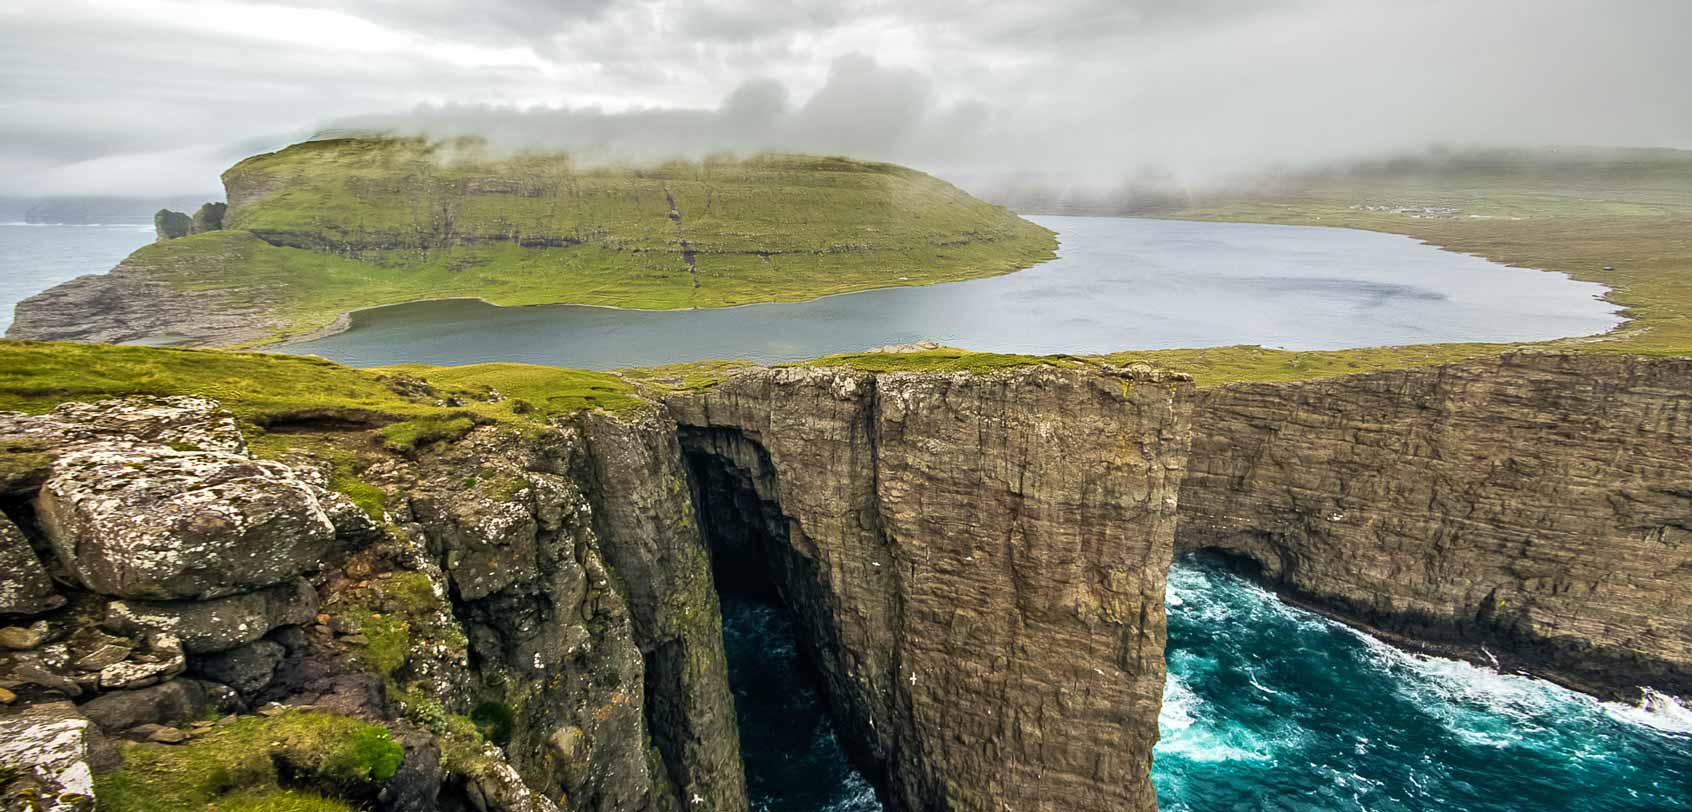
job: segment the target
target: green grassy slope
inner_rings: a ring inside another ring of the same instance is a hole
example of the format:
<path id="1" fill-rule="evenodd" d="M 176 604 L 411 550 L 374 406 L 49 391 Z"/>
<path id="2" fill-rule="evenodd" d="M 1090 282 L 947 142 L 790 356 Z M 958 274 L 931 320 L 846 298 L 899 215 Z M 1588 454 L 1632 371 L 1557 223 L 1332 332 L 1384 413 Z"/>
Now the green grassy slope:
<path id="1" fill-rule="evenodd" d="M 1001 274 L 1027 267 L 1054 256 L 1055 235 L 925 174 L 894 165 L 817 157 L 781 156 L 668 163 L 651 167 L 577 167 L 565 156 L 494 156 L 473 143 L 431 144 L 416 140 L 346 139 L 308 142 L 243 161 L 224 174 L 231 205 L 226 230 L 141 248 L 134 259 L 179 289 L 224 290 L 280 316 L 288 336 L 322 328 L 350 309 L 425 299 L 474 296 L 502 305 L 561 303 L 664 309 L 800 300 L 876 287 L 927 284 Z"/>

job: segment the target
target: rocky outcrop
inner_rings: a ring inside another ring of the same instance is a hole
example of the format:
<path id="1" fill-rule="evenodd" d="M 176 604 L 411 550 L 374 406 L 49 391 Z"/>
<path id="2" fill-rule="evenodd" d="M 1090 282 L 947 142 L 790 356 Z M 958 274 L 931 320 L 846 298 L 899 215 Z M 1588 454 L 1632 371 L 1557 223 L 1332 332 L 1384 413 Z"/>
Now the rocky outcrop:
<path id="1" fill-rule="evenodd" d="M 223 221 L 228 208 L 227 203 L 215 202 L 209 202 L 204 204 L 194 213 L 189 230 L 189 234 L 198 234 L 223 229 Z"/>
<path id="2" fill-rule="evenodd" d="M 1219 550 L 1254 561 L 1264 577 L 1300 597 L 1409 644 L 1449 644 L 1473 653 L 1482 645 L 1508 662 L 1599 693 L 1638 699 L 1637 685 L 1692 695 L 1692 428 L 1692 360 L 1591 354 L 1521 353 L 1442 366 L 1289 384 L 1236 384 L 1204 392 L 1194 417 L 1195 438 L 1180 501 L 1178 548 Z"/>
<path id="3" fill-rule="evenodd" d="M 124 344 L 237 346 L 261 341 L 279 334 L 286 326 L 270 303 L 270 291 L 259 285 L 237 292 L 218 286 L 183 285 L 180 281 L 200 278 L 202 270 L 249 262 L 262 244 L 250 234 L 228 231 L 142 247 L 106 274 L 81 276 L 21 300 L 15 308 L 15 318 L 5 335 L 12 339 Z"/>
<path id="4" fill-rule="evenodd" d="M 167 209 L 161 209 L 154 215 L 155 237 L 156 241 L 161 242 L 186 236 L 190 233 L 193 223 L 192 218 L 187 214 Z"/>
<path id="5" fill-rule="evenodd" d="M 728 687 L 720 607 L 674 427 L 663 411 L 653 410 L 634 417 L 615 418 L 600 414 L 585 414 L 579 421 L 588 452 L 585 478 L 591 485 L 593 523 L 633 620 L 633 634 L 644 659 L 645 707 L 650 734 L 683 806 L 733 812 L 747 807 L 733 702 Z"/>
<path id="6" fill-rule="evenodd" d="M 774 369 L 741 374 L 710 390 L 669 399 L 700 493 L 705 529 L 719 555 L 733 555 L 739 539 L 755 538 L 770 581 L 800 622 L 844 738 L 899 809 L 1117 810 L 1155 808 L 1149 770 L 1163 685 L 1164 583 L 1188 433 L 1187 383 L 1147 368 L 1106 373 L 1046 367 L 987 374 L 873 374 L 842 369 Z"/>

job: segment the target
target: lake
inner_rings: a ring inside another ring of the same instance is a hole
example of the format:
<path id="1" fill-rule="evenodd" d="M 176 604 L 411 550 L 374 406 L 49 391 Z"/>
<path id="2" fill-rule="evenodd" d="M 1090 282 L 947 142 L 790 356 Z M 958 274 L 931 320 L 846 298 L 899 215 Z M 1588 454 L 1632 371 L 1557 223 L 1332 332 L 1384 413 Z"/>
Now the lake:
<path id="1" fill-rule="evenodd" d="M 355 313 L 348 332 L 286 348 L 360 366 L 414 362 L 450 365 L 507 360 L 605 370 L 712 358 L 781 362 L 927 339 L 980 351 L 1041 354 L 1254 344 L 1300 350 L 1461 341 L 1529 341 L 1600 333 L 1619 323 L 1615 307 L 1601 300 L 1602 286 L 1441 250 L 1406 237 L 1348 229 L 1121 218 L 1040 216 L 1028 218 L 1058 232 L 1062 244 L 1058 259 L 1018 273 L 966 282 L 867 291 L 804 302 L 709 310 L 636 311 L 574 306 L 497 307 L 468 299 L 387 306 Z"/>

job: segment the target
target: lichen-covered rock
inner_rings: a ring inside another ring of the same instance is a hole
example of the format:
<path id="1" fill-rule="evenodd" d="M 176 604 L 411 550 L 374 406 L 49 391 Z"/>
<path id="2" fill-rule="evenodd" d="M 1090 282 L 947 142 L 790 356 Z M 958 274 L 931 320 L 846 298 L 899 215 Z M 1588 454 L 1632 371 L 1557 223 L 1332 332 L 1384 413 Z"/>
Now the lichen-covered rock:
<path id="1" fill-rule="evenodd" d="M 90 723 L 68 702 L 35 705 L 20 711 L 0 711 L 0 809 L 21 812 L 93 812 L 95 804 L 92 770 L 90 764 Z"/>
<path id="2" fill-rule="evenodd" d="M 102 439 L 128 439 L 171 446 L 180 450 L 218 451 L 245 456 L 247 447 L 234 416 L 212 399 L 192 396 L 135 397 L 88 402 L 66 402 L 43 416 L 0 415 L 0 434 L 20 433 L 36 436 L 41 432 L 55 432 L 61 442 Z M 40 432 L 30 429 L 32 423 L 41 426 Z"/>
<path id="3" fill-rule="evenodd" d="M 144 647 L 133 651 L 123 660 L 107 665 L 99 670 L 99 686 L 101 690 L 132 689 L 153 685 L 183 672 L 186 666 L 185 657 L 180 641 L 174 636 L 166 633 L 146 635 Z"/>
<path id="4" fill-rule="evenodd" d="M 177 451 L 168 447 L 104 441 L 76 447 L 61 453 L 35 504 L 43 528 L 64 566 L 94 592 L 118 597 L 161 600 L 214 598 L 275 584 L 317 568 L 336 542 L 335 529 L 312 487 L 298 479 L 286 465 L 221 452 Z"/>
<path id="5" fill-rule="evenodd" d="M 65 599 L 57 591 L 50 577 L 26 538 L 11 520 L 0 514 L 0 615 L 37 615 L 63 606 Z"/>
<path id="6" fill-rule="evenodd" d="M 265 688 L 270 683 L 286 653 L 283 645 L 267 640 L 261 639 L 230 650 L 195 658 L 194 669 L 208 679 L 227 685 L 244 695 L 253 695 Z"/>
<path id="7" fill-rule="evenodd" d="M 109 603 L 104 624 L 108 629 L 121 634 L 166 633 L 178 638 L 187 654 L 202 654 L 225 651 L 259 639 L 279 626 L 299 625 L 311 622 L 318 608 L 318 595 L 309 582 L 297 577 L 290 582 L 254 592 L 206 601 L 152 602 L 116 600 Z"/>
<path id="8" fill-rule="evenodd" d="M 513 500 L 494 498 L 480 491 L 459 489 L 451 492 L 438 492 L 412 497 L 411 509 L 431 541 L 443 554 L 444 566 L 461 598 L 469 601 L 484 598 L 523 580 L 531 580 L 539 574 L 538 527 L 535 517 L 526 505 Z"/>

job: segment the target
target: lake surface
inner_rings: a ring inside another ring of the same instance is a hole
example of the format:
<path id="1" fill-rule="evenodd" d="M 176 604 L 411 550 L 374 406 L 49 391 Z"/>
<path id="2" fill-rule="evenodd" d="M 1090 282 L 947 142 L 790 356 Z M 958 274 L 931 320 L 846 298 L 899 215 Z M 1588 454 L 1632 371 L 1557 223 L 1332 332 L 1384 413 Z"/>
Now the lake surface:
<path id="1" fill-rule="evenodd" d="M 515 361 L 603 369 L 709 359 L 792 361 L 886 344 L 932 340 L 982 351 L 1046 354 L 1251 344 L 1307 350 L 1453 341 L 1530 341 L 1603 332 L 1619 322 L 1600 285 L 1440 250 L 1406 237 L 1347 229 L 1117 218 L 1039 216 L 1028 218 L 1060 233 L 1060 258 L 1029 270 L 990 279 L 863 292 L 804 302 L 709 310 L 658 312 L 567 306 L 501 308 L 471 300 L 413 303 L 355 313 L 350 332 L 287 348 L 358 366 L 416 362 L 452 365 L 490 361 Z"/>
<path id="2" fill-rule="evenodd" d="M 0 334 L 11 325 L 16 302 L 52 286 L 84 274 L 106 273 L 136 249 L 152 241 L 155 233 L 151 224 L 73 225 L 0 223 Z"/>

